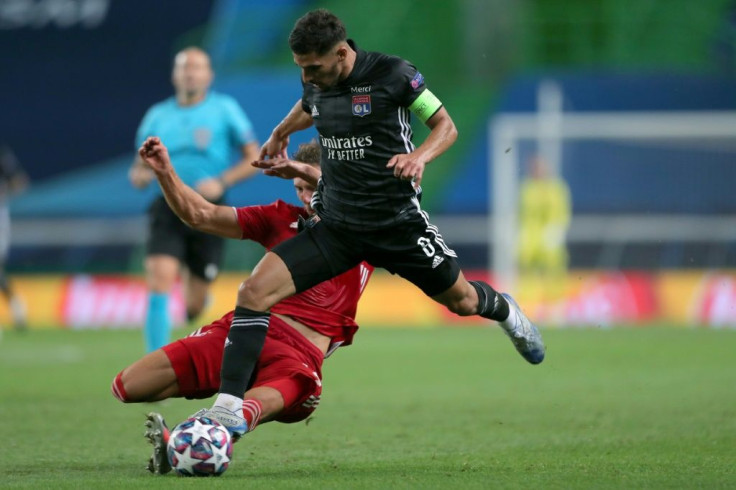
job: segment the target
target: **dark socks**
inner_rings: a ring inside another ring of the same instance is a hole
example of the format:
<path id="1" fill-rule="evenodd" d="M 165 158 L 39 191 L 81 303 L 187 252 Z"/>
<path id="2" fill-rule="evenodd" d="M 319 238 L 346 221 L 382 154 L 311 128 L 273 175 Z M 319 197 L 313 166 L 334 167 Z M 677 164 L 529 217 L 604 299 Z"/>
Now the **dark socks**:
<path id="1" fill-rule="evenodd" d="M 499 322 L 507 319 L 509 315 L 509 305 L 505 298 L 498 293 L 488 284 L 482 281 L 469 281 L 471 285 L 475 288 L 479 298 L 478 315 L 488 319 L 494 320 Z"/>
<path id="2" fill-rule="evenodd" d="M 221 369 L 221 382 L 219 392 L 242 398 L 247 388 L 248 383 L 254 370 L 264 344 L 271 313 L 254 311 L 240 306 L 236 306 L 232 323 L 225 345 Z"/>

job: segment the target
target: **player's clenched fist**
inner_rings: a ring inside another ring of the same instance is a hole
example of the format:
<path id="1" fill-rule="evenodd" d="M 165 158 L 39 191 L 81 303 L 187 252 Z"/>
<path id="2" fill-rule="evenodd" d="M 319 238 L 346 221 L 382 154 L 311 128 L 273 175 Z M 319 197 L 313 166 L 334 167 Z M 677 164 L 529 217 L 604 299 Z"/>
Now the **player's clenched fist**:
<path id="1" fill-rule="evenodd" d="M 163 172 L 170 168 L 171 166 L 167 148 L 166 148 L 158 137 L 149 137 L 144 142 L 139 149 L 138 152 L 141 158 L 156 172 Z"/>

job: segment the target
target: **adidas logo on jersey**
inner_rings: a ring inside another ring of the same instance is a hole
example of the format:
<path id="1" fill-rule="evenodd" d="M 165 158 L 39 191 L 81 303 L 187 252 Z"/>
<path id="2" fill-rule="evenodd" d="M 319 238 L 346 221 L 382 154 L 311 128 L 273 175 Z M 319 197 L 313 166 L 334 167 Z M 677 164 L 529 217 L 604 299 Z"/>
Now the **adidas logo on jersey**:
<path id="1" fill-rule="evenodd" d="M 312 118 L 316 117 L 320 115 L 316 105 L 312 105 L 311 108 L 311 116 Z"/>
<path id="2" fill-rule="evenodd" d="M 433 259 L 432 267 L 433 269 L 440 265 L 444 260 L 444 257 L 443 257 L 439 255 L 435 255 Z"/>

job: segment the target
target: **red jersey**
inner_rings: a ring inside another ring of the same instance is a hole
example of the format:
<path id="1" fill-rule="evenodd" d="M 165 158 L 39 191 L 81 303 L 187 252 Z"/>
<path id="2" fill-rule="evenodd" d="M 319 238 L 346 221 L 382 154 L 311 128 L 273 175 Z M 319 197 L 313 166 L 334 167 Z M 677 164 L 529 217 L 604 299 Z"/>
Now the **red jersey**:
<path id="1" fill-rule="evenodd" d="M 271 308 L 271 312 L 288 316 L 322 334 L 331 338 L 333 347 L 350 344 L 358 327 L 355 318 L 357 310 L 357 303 L 373 270 L 372 266 L 364 262 L 358 266 L 336 277 L 321 283 L 307 290 L 282 300 Z M 297 221 L 299 216 L 306 218 L 308 213 L 302 208 L 280 200 L 268 205 L 235 208 L 240 226 L 243 231 L 241 239 L 250 239 L 263 245 L 267 250 L 297 234 Z"/>

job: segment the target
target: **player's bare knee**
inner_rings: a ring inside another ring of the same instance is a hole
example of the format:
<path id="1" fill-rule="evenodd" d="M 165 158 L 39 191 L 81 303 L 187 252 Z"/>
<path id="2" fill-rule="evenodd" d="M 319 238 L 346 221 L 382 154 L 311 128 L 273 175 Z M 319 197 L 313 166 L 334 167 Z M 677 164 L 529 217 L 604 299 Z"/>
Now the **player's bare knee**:
<path id="1" fill-rule="evenodd" d="M 238 292 L 237 301 L 237 305 L 255 311 L 267 311 L 273 304 L 266 293 L 257 280 L 251 278 L 241 283 Z"/>

